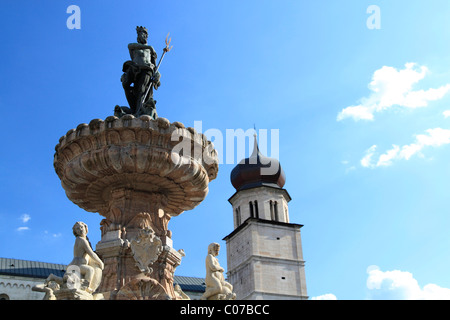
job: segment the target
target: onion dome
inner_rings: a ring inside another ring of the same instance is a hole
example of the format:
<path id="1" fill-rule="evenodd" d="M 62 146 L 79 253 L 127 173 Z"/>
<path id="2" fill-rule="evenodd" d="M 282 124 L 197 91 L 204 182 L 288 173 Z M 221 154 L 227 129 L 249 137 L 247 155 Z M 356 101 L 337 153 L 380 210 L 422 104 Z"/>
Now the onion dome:
<path id="1" fill-rule="evenodd" d="M 230 177 L 232 184 L 237 191 L 262 186 L 267 186 L 282 189 L 286 179 L 285 174 L 278 160 L 274 158 L 267 157 L 260 153 L 257 143 L 256 134 L 254 136 L 254 149 L 251 156 L 242 160 L 232 171 Z"/>

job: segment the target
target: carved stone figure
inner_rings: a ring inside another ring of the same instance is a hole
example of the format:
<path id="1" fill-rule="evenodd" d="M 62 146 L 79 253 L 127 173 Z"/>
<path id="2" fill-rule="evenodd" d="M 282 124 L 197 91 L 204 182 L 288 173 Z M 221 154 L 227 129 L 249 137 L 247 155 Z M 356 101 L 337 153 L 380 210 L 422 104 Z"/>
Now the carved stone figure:
<path id="1" fill-rule="evenodd" d="M 104 265 L 102 261 L 93 250 L 87 236 L 88 230 L 88 226 L 82 222 L 76 222 L 73 228 L 73 233 L 76 238 L 74 246 L 74 257 L 67 269 L 63 277 L 59 277 L 51 273 L 43 285 L 36 285 L 32 290 L 46 293 L 44 300 L 59 300 L 86 299 L 88 300 L 95 299 L 92 294 L 94 293 L 100 284 L 102 276 L 102 272 Z"/>
<path id="2" fill-rule="evenodd" d="M 32 291 L 41 292 L 45 293 L 43 300 L 57 300 L 55 295 L 54 292 L 55 291 L 59 290 L 60 288 L 59 284 L 54 281 L 49 281 L 43 284 L 39 284 L 32 287 Z"/>
<path id="3" fill-rule="evenodd" d="M 219 254 L 220 246 L 218 243 L 211 243 L 208 247 L 208 254 L 205 261 L 206 271 L 206 275 L 205 279 L 206 289 L 204 293 L 201 298 L 201 300 L 232 300 L 236 299 L 236 295 L 233 291 L 233 287 L 230 283 L 226 282 L 223 275 L 224 269 L 220 265 L 216 257 Z"/>
<path id="4" fill-rule="evenodd" d="M 175 284 L 174 287 L 174 289 L 177 301 L 178 300 L 191 300 L 190 297 L 183 292 L 179 284 Z"/>
<path id="5" fill-rule="evenodd" d="M 76 238 L 74 248 L 74 257 L 69 266 L 79 266 L 82 278 L 82 279 L 86 280 L 88 284 L 86 291 L 91 293 L 95 291 L 101 282 L 102 271 L 104 267 L 103 262 L 93 250 L 87 237 L 88 227 L 84 222 L 76 222 L 73 228 L 73 233 Z"/>
<path id="6" fill-rule="evenodd" d="M 160 85 L 160 74 L 157 70 L 157 63 L 156 65 L 157 55 L 153 47 L 147 44 L 148 32 L 145 27 L 139 26 L 136 28 L 137 34 L 137 43 L 130 43 L 128 47 L 131 60 L 126 61 L 123 65 L 122 71 L 124 72 L 121 78 L 122 85 L 130 108 L 117 106 L 115 108 L 115 116 L 119 117 L 125 114 L 131 114 L 138 116 L 145 114 L 150 116 L 155 120 L 157 116 L 156 111 L 156 102 L 153 98 L 153 88 L 157 90 Z"/>

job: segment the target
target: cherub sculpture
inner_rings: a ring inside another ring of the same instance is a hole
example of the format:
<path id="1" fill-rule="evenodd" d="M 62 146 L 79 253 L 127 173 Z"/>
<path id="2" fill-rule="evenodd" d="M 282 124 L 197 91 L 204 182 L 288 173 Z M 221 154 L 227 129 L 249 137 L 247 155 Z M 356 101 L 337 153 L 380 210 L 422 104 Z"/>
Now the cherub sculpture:
<path id="1" fill-rule="evenodd" d="M 73 228 L 73 233 L 76 238 L 74 246 L 74 256 L 63 277 L 59 277 L 51 273 L 46 280 L 44 285 L 38 285 L 33 288 L 33 291 L 37 291 L 46 292 L 44 299 L 53 299 L 54 295 L 58 300 L 58 292 L 66 298 L 69 298 L 63 293 L 68 291 L 72 292 L 73 290 L 86 293 L 81 294 L 86 298 L 93 294 L 100 285 L 104 263 L 93 250 L 87 237 L 88 227 L 84 222 L 76 222 Z M 54 292 L 47 292 L 51 290 Z"/>

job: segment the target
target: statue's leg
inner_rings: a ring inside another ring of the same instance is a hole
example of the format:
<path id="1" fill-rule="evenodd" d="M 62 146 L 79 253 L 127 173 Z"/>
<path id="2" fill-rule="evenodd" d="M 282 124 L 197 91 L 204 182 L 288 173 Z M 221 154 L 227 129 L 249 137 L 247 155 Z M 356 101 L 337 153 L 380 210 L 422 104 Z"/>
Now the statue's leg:
<path id="1" fill-rule="evenodd" d="M 218 287 L 213 287 L 215 288 L 209 287 L 211 288 L 206 288 L 204 293 L 202 297 L 202 298 L 206 300 L 213 296 L 221 293 L 222 291 L 222 287 L 220 286 Z"/>
<path id="2" fill-rule="evenodd" d="M 45 282 L 46 283 L 51 282 L 49 281 L 54 281 L 60 285 L 63 283 L 63 278 L 57 276 L 52 273 L 47 277 L 47 278 Z"/>
<path id="3" fill-rule="evenodd" d="M 222 283 L 222 285 L 230 290 L 231 293 L 233 290 L 233 286 L 229 283 L 225 281 Z"/>
<path id="4" fill-rule="evenodd" d="M 151 77 L 151 73 L 149 72 L 143 71 L 136 77 L 136 81 L 134 87 L 134 88 L 136 95 L 136 109 L 133 113 L 137 111 L 139 109 L 142 113 L 144 102 L 144 97 L 147 90 L 150 84 Z M 147 100 L 152 97 L 152 95 L 150 91 L 146 98 L 145 99 Z"/>
<path id="5" fill-rule="evenodd" d="M 213 277 L 211 277 L 206 283 L 206 288 L 204 293 L 202 297 L 204 299 L 208 299 L 208 298 L 213 296 L 222 292 L 222 286 L 219 280 Z"/>
<path id="6" fill-rule="evenodd" d="M 131 75 L 126 73 L 124 73 L 121 79 L 123 88 L 125 93 L 125 95 L 129 105 L 132 112 L 133 113 L 135 112 L 137 104 L 136 101 L 136 96 L 134 92 L 134 88 L 132 87 L 131 86 L 132 82 Z"/>
<path id="7" fill-rule="evenodd" d="M 87 265 L 80 265 L 80 271 L 82 278 L 83 278 L 88 281 L 89 285 L 91 283 L 94 275 L 94 269 L 91 267 Z"/>

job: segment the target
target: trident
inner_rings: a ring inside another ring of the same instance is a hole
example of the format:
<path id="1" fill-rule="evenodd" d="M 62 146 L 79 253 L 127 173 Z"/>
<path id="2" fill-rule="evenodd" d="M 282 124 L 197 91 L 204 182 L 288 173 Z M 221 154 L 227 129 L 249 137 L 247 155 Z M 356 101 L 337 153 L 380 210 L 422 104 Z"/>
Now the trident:
<path id="1" fill-rule="evenodd" d="M 136 115 L 139 115 L 142 104 L 144 103 L 150 91 L 153 87 L 154 83 L 154 76 L 157 72 L 162 61 L 166 53 L 170 51 L 171 50 L 173 46 L 171 46 L 169 47 L 171 40 L 171 38 L 168 38 L 170 33 L 168 33 L 165 40 L 166 47 L 163 49 L 163 53 L 155 69 L 152 78 L 149 80 L 151 81 L 150 85 L 147 89 L 141 103 L 139 104 L 138 109 L 136 113 Z"/>

